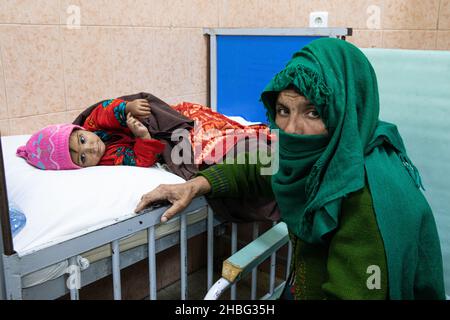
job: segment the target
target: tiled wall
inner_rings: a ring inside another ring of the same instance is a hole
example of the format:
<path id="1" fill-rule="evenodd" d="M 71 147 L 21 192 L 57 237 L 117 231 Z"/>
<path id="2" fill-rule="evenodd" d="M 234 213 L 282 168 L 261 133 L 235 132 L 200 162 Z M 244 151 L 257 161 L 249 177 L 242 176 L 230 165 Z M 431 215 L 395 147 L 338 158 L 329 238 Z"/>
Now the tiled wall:
<path id="1" fill-rule="evenodd" d="M 47 124 L 72 121 L 81 110 L 98 100 L 147 90 L 171 103 L 189 101 L 207 104 L 207 42 L 202 33 L 202 27 L 308 27 L 310 11 L 329 11 L 329 26 L 354 27 L 354 35 L 347 39 L 360 47 L 375 47 L 450 50 L 450 0 L 313 0 L 64 0 L 0 0 L 0 130 L 3 135 L 30 133 Z M 80 29 L 69 29 L 66 22 L 76 22 L 74 9 L 80 8 Z"/>

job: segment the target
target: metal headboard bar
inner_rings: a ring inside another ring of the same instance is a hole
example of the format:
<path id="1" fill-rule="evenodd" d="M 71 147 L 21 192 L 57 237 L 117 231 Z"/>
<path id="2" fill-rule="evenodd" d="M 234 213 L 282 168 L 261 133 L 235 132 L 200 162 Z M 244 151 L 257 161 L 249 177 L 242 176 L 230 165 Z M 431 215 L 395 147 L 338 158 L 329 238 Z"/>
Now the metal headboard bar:
<path id="1" fill-rule="evenodd" d="M 321 28 L 204 28 L 203 30 L 204 34 L 217 35 L 246 35 L 277 36 L 319 36 L 340 37 L 349 35 L 352 35 L 352 28 L 335 27 L 327 28 L 319 27 Z"/>

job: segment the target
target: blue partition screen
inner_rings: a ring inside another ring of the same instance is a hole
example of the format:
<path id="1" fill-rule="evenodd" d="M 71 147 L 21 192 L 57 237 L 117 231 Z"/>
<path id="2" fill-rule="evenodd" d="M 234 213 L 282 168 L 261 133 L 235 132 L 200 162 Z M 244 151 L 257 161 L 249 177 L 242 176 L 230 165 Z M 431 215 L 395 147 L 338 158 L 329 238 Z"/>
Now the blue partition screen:
<path id="1" fill-rule="evenodd" d="M 250 121 L 267 123 L 265 111 L 260 99 L 260 95 L 264 88 L 276 73 L 283 69 L 294 53 L 313 40 L 320 38 L 319 36 L 251 36 L 217 35 L 217 111 L 228 116 L 241 116 Z"/>

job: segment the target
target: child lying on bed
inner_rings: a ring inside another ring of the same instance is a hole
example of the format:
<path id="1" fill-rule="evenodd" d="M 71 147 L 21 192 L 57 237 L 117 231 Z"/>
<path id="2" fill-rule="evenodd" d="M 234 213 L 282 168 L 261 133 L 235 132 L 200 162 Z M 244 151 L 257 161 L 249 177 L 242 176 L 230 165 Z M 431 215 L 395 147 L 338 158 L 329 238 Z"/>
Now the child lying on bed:
<path id="1" fill-rule="evenodd" d="M 158 140 L 152 138 L 146 127 L 140 122 L 139 118 L 149 116 L 151 111 L 148 102 L 144 99 L 138 99 L 128 102 L 118 99 L 112 99 L 98 105 L 84 122 L 82 127 L 71 124 L 60 124 L 48 126 L 33 134 L 26 145 L 18 148 L 17 155 L 26 159 L 28 163 L 38 168 L 46 170 L 59 170 L 72 169 L 100 165 L 126 165 L 148 167 L 154 165 L 159 154 L 163 152 L 165 145 Z"/>

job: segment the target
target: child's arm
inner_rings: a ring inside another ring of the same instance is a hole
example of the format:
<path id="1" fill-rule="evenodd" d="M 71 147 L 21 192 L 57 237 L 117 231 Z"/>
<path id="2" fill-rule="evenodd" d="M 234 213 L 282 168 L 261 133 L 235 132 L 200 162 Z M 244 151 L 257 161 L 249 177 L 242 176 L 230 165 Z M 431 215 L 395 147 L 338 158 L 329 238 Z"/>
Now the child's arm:
<path id="1" fill-rule="evenodd" d="M 127 103 L 123 100 L 119 99 L 110 99 L 112 100 L 107 100 L 99 104 L 91 113 L 86 119 L 83 125 L 84 128 L 89 131 L 106 130 L 111 130 L 118 129 L 128 131 L 126 120 L 126 107 Z"/>
<path id="2" fill-rule="evenodd" d="M 111 99 L 99 104 L 91 113 L 85 121 L 83 125 L 88 131 L 107 130 L 115 130 L 119 129 L 128 132 L 127 119 L 127 115 L 130 114 L 138 118 L 148 117 L 150 114 L 150 106 L 146 99 L 137 99 L 129 102 L 119 99 Z"/>
<path id="3" fill-rule="evenodd" d="M 132 133 L 136 137 L 136 141 L 133 148 L 135 161 L 135 165 L 143 167 L 149 167 L 153 165 L 157 160 L 157 154 L 164 152 L 165 145 L 161 142 L 155 139 L 152 139 L 150 134 L 147 128 L 138 120 L 129 113 L 127 115 L 127 125 Z"/>

